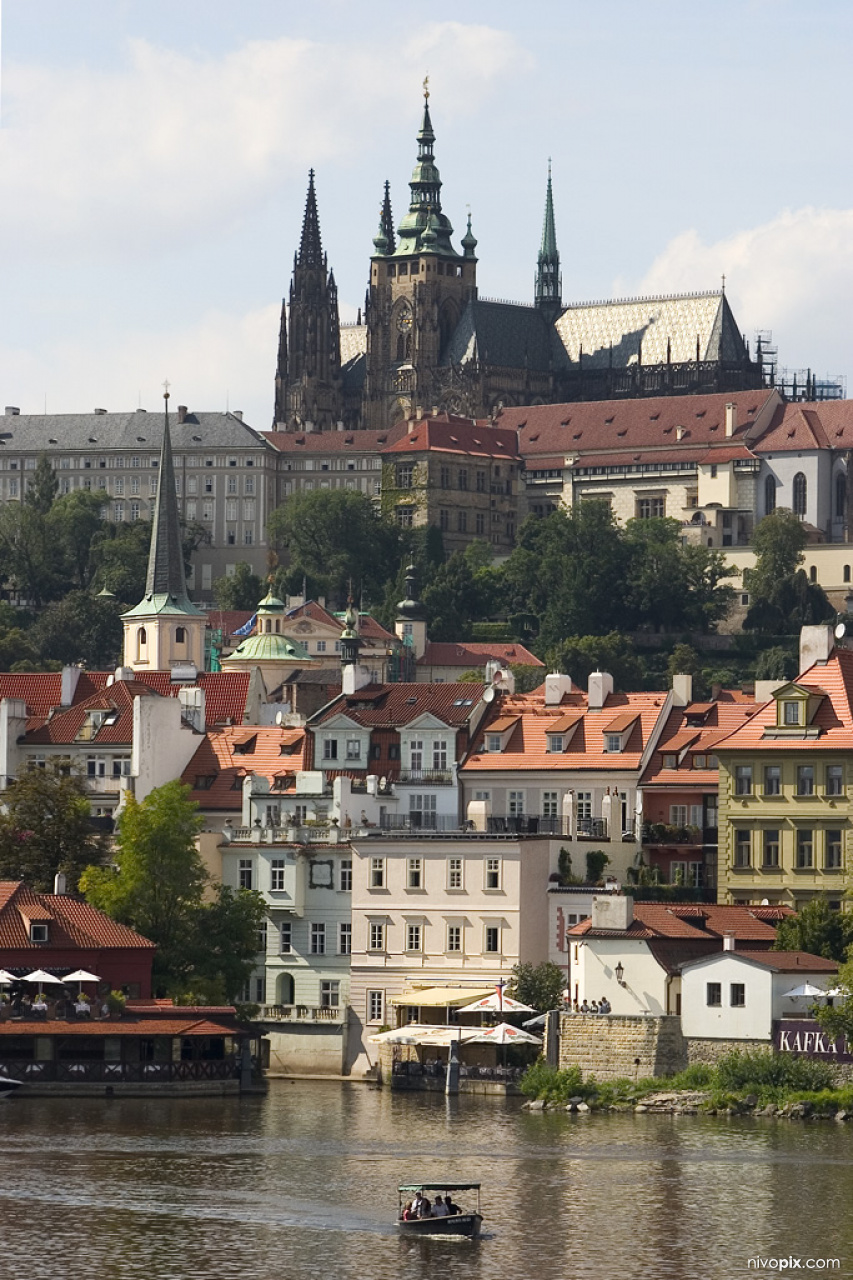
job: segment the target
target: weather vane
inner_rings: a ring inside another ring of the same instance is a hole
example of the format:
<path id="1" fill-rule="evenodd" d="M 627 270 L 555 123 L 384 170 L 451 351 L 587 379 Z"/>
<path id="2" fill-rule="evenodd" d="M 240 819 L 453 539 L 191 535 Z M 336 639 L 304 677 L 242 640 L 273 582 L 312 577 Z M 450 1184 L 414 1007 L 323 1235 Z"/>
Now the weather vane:
<path id="1" fill-rule="evenodd" d="M 168 379 L 163 381 L 164 393 L 164 399 L 168 400 L 170 397 L 169 391 L 170 383 Z"/>
<path id="2" fill-rule="evenodd" d="M 424 77 L 423 85 L 423 89 L 425 101 L 428 101 L 430 95 L 429 92 L 429 78 L 428 74 Z"/>

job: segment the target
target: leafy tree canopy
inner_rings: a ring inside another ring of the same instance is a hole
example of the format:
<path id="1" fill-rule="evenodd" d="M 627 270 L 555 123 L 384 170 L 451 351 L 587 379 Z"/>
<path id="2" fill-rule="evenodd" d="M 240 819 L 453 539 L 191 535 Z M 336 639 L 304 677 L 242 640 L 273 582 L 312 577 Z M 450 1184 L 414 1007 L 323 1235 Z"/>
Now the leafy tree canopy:
<path id="1" fill-rule="evenodd" d="M 559 1007 L 562 1002 L 562 992 L 565 986 L 565 974 L 554 962 L 544 962 L 535 966 L 529 963 L 518 963 L 513 966 L 507 992 L 512 998 L 529 1005 L 541 1013 Z"/>
<path id="2" fill-rule="evenodd" d="M 604 635 L 570 636 L 549 651 L 545 662 L 550 670 L 558 670 L 569 674 L 576 683 L 586 685 L 590 674 L 596 670 L 607 671 L 613 676 L 615 689 L 635 689 L 641 687 L 644 675 L 641 660 L 637 657 L 632 640 L 616 632 Z"/>
<path id="3" fill-rule="evenodd" d="M 213 594 L 219 608 L 226 611 L 254 609 L 265 594 L 264 584 L 259 576 L 253 573 L 249 564 L 245 562 L 241 562 L 236 565 L 233 575 L 220 578 L 213 583 Z"/>
<path id="4" fill-rule="evenodd" d="M 83 780 L 71 773 L 67 762 L 56 761 L 45 768 L 31 768 L 20 774 L 8 787 L 4 794 L 5 813 L 0 814 L 0 879 L 20 879 L 39 892 L 52 892 L 55 874 L 61 872 L 66 875 L 69 887 L 75 888 L 84 870 L 92 864 L 100 866 L 107 852 L 106 838 L 93 828 L 88 797 Z"/>
<path id="5" fill-rule="evenodd" d="M 853 944 L 853 918 L 850 914 L 831 910 L 826 900 L 818 898 L 806 903 L 797 914 L 781 920 L 777 927 L 773 950 L 799 950 L 841 962 L 845 960 L 848 948 Z"/>

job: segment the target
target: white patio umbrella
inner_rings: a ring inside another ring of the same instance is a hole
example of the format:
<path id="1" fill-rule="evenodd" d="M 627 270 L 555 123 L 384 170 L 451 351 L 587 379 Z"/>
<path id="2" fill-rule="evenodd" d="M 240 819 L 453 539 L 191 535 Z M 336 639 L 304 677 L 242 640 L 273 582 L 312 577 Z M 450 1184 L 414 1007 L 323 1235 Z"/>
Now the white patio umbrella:
<path id="1" fill-rule="evenodd" d="M 24 976 L 23 981 L 38 984 L 40 998 L 42 994 L 42 986 L 46 984 L 51 985 L 62 985 L 64 980 L 57 977 L 41 969 L 38 969 Z"/>
<path id="2" fill-rule="evenodd" d="M 18 981 L 9 972 L 3 969 L 0 969 L 0 985 L 8 985 Z"/>
<path id="3" fill-rule="evenodd" d="M 411 1023 L 403 1027 L 391 1029 L 387 1031 L 378 1033 L 369 1037 L 371 1042 L 376 1043 L 418 1044 L 425 1033 L 437 1030 L 436 1025 Z"/>
<path id="4" fill-rule="evenodd" d="M 495 991 L 484 997 L 460 1008 L 458 1013 L 489 1012 L 536 1013 L 535 1009 L 504 994 L 500 995 Z"/>
<path id="5" fill-rule="evenodd" d="M 825 989 L 818 988 L 807 982 L 785 993 L 785 997 L 795 999 L 795 998 L 808 997 L 814 998 L 819 997 L 824 997 L 828 994 Z"/>
<path id="6" fill-rule="evenodd" d="M 79 985 L 78 992 L 78 1000 L 82 992 L 82 983 L 99 982 L 102 980 L 98 976 L 82 969 L 78 969 L 64 977 L 63 982 L 77 981 Z"/>
<path id="7" fill-rule="evenodd" d="M 481 1029 L 475 1036 L 467 1039 L 465 1043 L 503 1045 L 528 1043 L 533 1044 L 542 1044 L 542 1039 L 519 1028 L 506 1023 L 500 1023 L 493 1027 Z"/>
<path id="8" fill-rule="evenodd" d="M 825 993 L 827 997 L 836 998 L 845 997 L 850 994 L 844 987 L 837 986 L 827 990 Z"/>

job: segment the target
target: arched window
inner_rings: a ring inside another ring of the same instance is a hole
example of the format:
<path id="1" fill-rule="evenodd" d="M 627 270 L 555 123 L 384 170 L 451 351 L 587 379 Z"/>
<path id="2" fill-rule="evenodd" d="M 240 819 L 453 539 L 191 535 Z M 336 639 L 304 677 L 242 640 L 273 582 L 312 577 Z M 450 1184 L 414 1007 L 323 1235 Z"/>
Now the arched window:
<path id="1" fill-rule="evenodd" d="M 179 625 L 176 629 L 175 636 L 176 644 L 182 645 L 186 643 L 186 629 Z"/>
<path id="2" fill-rule="evenodd" d="M 813 565 L 809 567 L 809 580 L 812 584 L 817 582 L 817 573 L 816 566 Z"/>
<path id="3" fill-rule="evenodd" d="M 265 630 L 267 634 L 271 633 L 272 627 L 272 623 L 270 619 L 265 619 Z"/>
<path id="4" fill-rule="evenodd" d="M 141 659 L 144 655 L 144 651 L 147 646 L 147 635 L 145 627 L 138 628 L 137 637 L 137 659 Z"/>
<path id="5" fill-rule="evenodd" d="M 850 565 L 843 565 L 843 583 L 850 583 L 851 579 L 851 569 Z"/>
<path id="6" fill-rule="evenodd" d="M 800 471 L 794 476 L 793 483 L 793 510 L 796 515 L 804 517 L 806 513 L 807 501 L 807 484 L 805 475 Z"/>
<path id="7" fill-rule="evenodd" d="M 837 520 L 844 520 L 846 509 L 846 504 L 847 482 L 845 473 L 839 472 L 836 477 L 835 486 L 835 516 Z"/>
<path id="8" fill-rule="evenodd" d="M 765 480 L 765 514 L 770 514 L 774 512 L 776 507 L 776 481 L 774 476 L 768 475 Z"/>

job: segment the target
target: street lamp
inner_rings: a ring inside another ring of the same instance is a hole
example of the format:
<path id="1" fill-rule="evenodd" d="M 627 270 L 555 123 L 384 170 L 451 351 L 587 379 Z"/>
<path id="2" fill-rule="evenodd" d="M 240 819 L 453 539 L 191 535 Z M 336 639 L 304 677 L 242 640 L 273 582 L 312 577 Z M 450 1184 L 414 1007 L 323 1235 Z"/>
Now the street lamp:
<path id="1" fill-rule="evenodd" d="M 617 982 L 620 986 L 623 986 L 624 967 L 620 961 L 615 967 L 615 974 Z"/>

